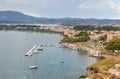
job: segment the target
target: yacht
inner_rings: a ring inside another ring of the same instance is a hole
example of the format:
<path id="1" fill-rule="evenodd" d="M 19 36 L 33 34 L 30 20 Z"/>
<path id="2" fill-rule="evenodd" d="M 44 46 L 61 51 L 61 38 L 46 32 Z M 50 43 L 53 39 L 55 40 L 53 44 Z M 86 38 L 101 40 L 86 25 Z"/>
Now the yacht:
<path id="1" fill-rule="evenodd" d="M 37 66 L 29 66 L 29 69 L 37 69 L 39 67 Z"/>

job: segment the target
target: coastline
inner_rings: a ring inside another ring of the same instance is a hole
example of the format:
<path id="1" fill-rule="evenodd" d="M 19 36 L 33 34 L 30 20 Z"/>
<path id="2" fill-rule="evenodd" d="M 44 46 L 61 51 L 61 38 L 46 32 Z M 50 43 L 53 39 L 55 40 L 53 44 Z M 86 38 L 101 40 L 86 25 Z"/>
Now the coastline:
<path id="1" fill-rule="evenodd" d="M 116 60 L 115 56 L 114 59 L 113 56 L 114 55 L 106 54 L 106 51 L 104 54 L 103 51 L 98 48 L 92 43 L 88 42 L 90 41 L 85 42 L 81 42 L 69 43 L 66 42 L 62 43 L 61 40 L 65 38 L 63 37 L 66 36 L 70 36 L 71 38 L 71 31 L 69 28 L 68 30 L 69 26 L 67 29 L 62 27 L 63 28 L 59 27 L 55 28 L 51 27 L 32 27 L 32 29 L 28 27 L 17 27 L 17 26 L 11 29 L 7 29 L 9 28 L 11 27 L 9 27 L 4 30 L 9 30 L 20 31 L 29 31 L 42 32 L 53 33 L 57 33 L 59 35 L 60 39 L 61 39 L 59 43 L 60 44 L 71 49 L 81 51 L 79 50 L 83 50 L 87 52 L 89 56 L 95 57 L 98 58 L 96 57 L 101 57 L 107 59 L 107 61 L 106 59 L 104 63 L 103 61 L 103 65 L 106 61 L 107 62 L 109 63 L 109 61 L 113 61 L 117 62 L 116 61 L 118 62 L 119 59 Z M 89 74 L 85 76 L 89 78 L 91 77 L 88 77 L 92 75 L 89 73 L 97 74 L 92 72 L 94 71 L 91 71 L 91 68 L 88 67 L 90 67 L 92 66 L 88 66 L 86 69 L 87 71 L 86 74 Z M 111 64 L 110 62 L 110 65 L 105 65 L 105 67 L 103 67 L 103 69 L 100 70 L 104 71 L 104 68 L 110 67 L 111 65 L 115 65 L 117 63 L 112 62 Z M 96 66 L 96 63 L 98 63 L 97 65 L 98 69 L 100 68 L 99 64 L 99 60 L 98 62 L 92 64 L 93 65 L 95 64 Z M 75 33 L 77 32 L 72 30 L 72 35 L 77 34 Z M 99 72 L 99 70 L 97 70 L 99 73 L 100 75 L 100 73 L 106 75 L 103 73 Z M 109 72 L 107 71 L 106 71 L 107 73 Z M 5 29 L 1 29 L 3 30 Z M 112 57 L 113 59 L 111 59 Z M 104 61 L 104 59 L 102 60 Z M 88 68 L 89 68 L 88 70 L 87 68 Z M 112 68 L 108 68 L 110 69 Z M 61 30 L 58 30 L 59 29 Z M 95 68 L 96 70 L 96 67 Z"/>
<path id="2" fill-rule="evenodd" d="M 59 43 L 62 45 L 71 49 L 80 51 L 81 50 L 88 51 L 86 52 L 90 55 L 88 56 L 97 57 L 102 57 L 101 52 L 100 50 L 91 48 L 86 45 L 87 41 L 86 43 Z"/>
<path id="3" fill-rule="evenodd" d="M 92 64 L 87 67 L 86 68 L 86 75 L 82 75 L 78 78 L 81 79 L 91 79 L 95 78 L 96 79 L 96 78 L 107 79 L 113 79 L 113 77 L 120 78 L 119 74 L 120 74 L 120 72 L 118 70 L 119 67 L 120 69 L 120 63 L 119 65 L 120 61 L 120 58 L 119 60 L 120 55 L 119 54 L 115 56 L 115 55 L 110 52 L 106 51 L 103 51 L 102 49 L 95 47 L 93 43 L 87 42 L 79 42 L 71 43 L 63 42 L 65 43 L 60 42 L 60 44 L 71 49 L 79 51 L 81 50 L 85 51 L 90 55 L 88 56 L 99 58 L 101 59 L 95 63 Z M 64 35 L 61 35 L 62 38 L 64 38 Z M 114 71 L 116 72 L 113 72 Z"/>

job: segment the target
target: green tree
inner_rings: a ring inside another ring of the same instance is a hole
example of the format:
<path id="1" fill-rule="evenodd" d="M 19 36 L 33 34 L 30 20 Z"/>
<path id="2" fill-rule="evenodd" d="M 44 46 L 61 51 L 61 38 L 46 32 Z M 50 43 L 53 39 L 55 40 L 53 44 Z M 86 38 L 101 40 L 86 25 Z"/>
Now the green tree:
<path id="1" fill-rule="evenodd" d="M 111 40 L 110 40 L 107 45 L 106 48 L 108 50 L 115 51 L 116 50 L 120 50 L 120 38 L 115 38 Z"/>
<path id="2" fill-rule="evenodd" d="M 88 40 L 89 38 L 89 33 L 85 31 L 83 31 L 78 34 L 74 36 L 76 37 L 70 37 L 72 38 L 65 36 L 64 37 L 64 38 L 60 41 L 64 43 L 65 42 L 71 43 L 78 42 L 84 42 Z"/>
<path id="3" fill-rule="evenodd" d="M 83 37 L 88 37 L 89 35 L 89 33 L 85 31 L 83 31 L 78 34 L 74 36 Z"/>

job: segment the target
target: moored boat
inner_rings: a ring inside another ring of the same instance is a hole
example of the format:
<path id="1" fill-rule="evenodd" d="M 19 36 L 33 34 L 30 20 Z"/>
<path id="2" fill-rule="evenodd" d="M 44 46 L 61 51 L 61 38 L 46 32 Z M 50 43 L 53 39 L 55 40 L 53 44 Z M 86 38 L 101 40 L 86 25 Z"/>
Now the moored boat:
<path id="1" fill-rule="evenodd" d="M 29 69 L 37 69 L 39 67 L 37 66 L 29 66 Z"/>
<path id="2" fill-rule="evenodd" d="M 64 63 L 63 59 L 62 61 L 61 59 L 60 63 Z"/>
<path id="3" fill-rule="evenodd" d="M 38 45 L 37 50 L 43 50 L 43 48 L 39 46 Z"/>

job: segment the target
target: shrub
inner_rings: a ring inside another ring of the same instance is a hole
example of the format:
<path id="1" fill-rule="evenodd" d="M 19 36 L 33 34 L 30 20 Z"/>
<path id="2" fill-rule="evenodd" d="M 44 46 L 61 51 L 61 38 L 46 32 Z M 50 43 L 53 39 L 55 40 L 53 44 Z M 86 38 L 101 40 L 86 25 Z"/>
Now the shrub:
<path id="1" fill-rule="evenodd" d="M 90 70 L 93 71 L 95 69 L 92 67 L 90 67 Z"/>
<path id="2" fill-rule="evenodd" d="M 81 75 L 79 78 L 79 79 L 84 78 L 87 76 Z"/>
<path id="3" fill-rule="evenodd" d="M 94 73 L 98 73 L 98 70 L 96 69 L 95 68 Z"/>

